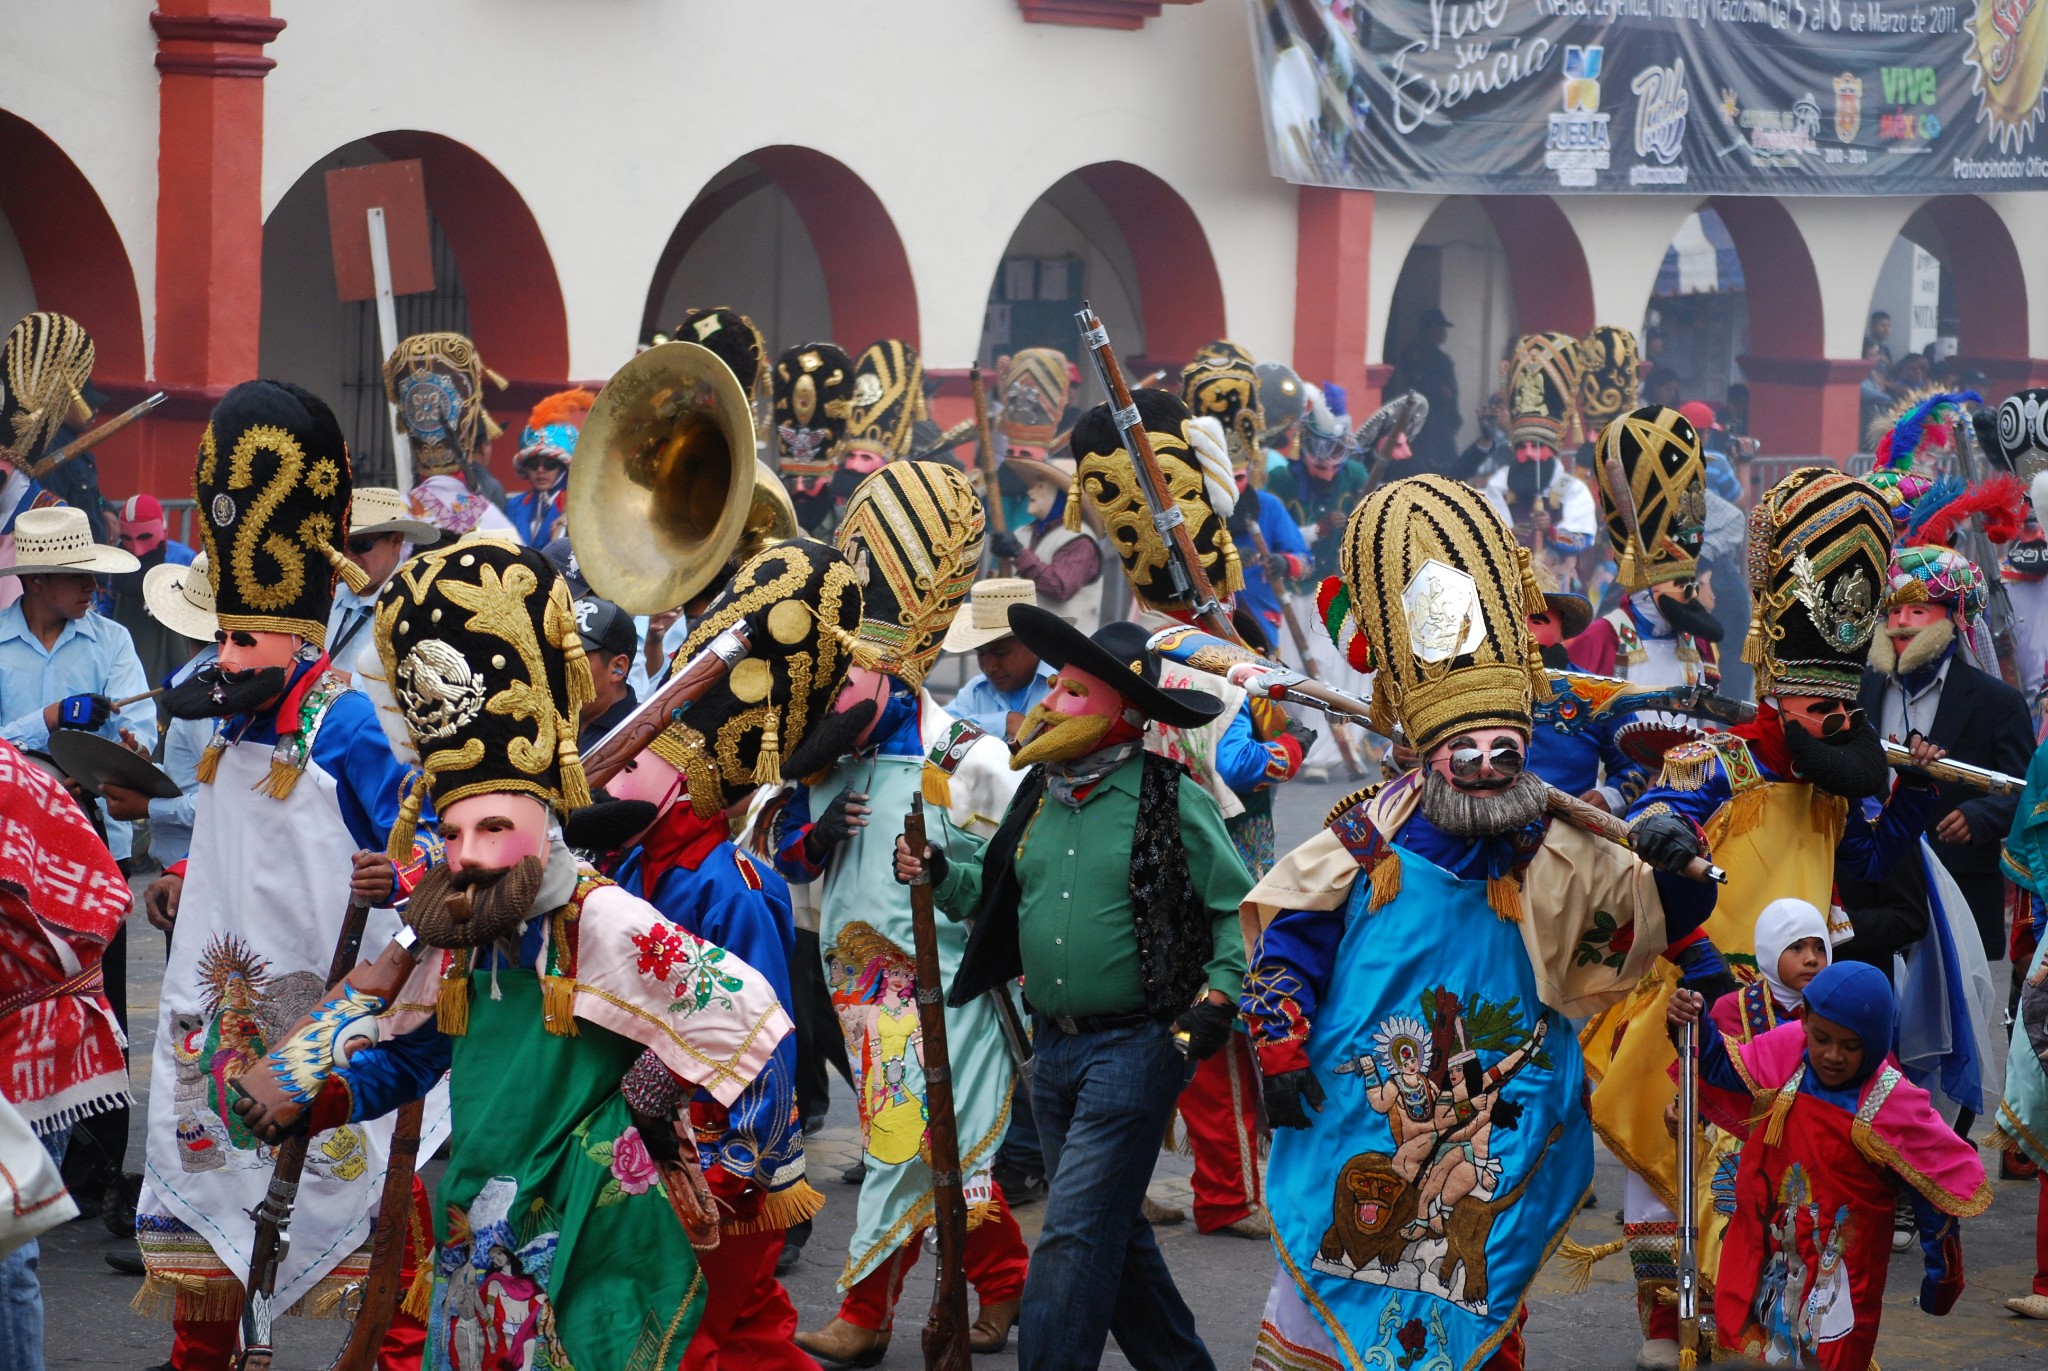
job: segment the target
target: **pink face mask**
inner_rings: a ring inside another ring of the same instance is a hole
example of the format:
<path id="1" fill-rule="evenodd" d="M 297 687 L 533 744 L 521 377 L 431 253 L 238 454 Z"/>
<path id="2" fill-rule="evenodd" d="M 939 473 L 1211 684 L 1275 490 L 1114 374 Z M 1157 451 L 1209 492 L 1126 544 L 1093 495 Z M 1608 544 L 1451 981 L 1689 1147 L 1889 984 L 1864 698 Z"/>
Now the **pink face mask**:
<path id="1" fill-rule="evenodd" d="M 665 814 L 685 793 L 685 779 L 680 771 L 651 751 L 643 751 L 605 784 L 605 790 L 616 800 L 637 800 L 655 805 L 659 814 Z"/>
<path id="2" fill-rule="evenodd" d="M 163 520 L 145 522 L 121 523 L 118 539 L 121 546 L 132 554 L 141 557 L 150 554 L 167 540 L 167 529 Z"/>
<path id="3" fill-rule="evenodd" d="M 477 868 L 492 870 L 514 867 L 530 855 L 545 865 L 550 846 L 548 831 L 549 810 L 534 796 L 516 793 L 489 793 L 458 800 L 439 813 L 439 825 L 449 867 L 458 870 Z"/>
<path id="4" fill-rule="evenodd" d="M 1020 770 L 1042 761 L 1063 761 L 1081 757 L 1104 746 L 1141 734 L 1144 722 L 1125 718 L 1126 700 L 1110 685 L 1082 670 L 1071 666 L 1060 669 L 1050 684 L 1049 693 L 1028 712 L 1018 731 L 1018 747 L 1012 758 L 1012 767 Z"/>
<path id="5" fill-rule="evenodd" d="M 289 670 L 304 640 L 297 635 L 282 632 L 227 630 L 217 639 L 221 671 L 231 673 L 263 670 L 272 667 Z"/>
<path id="6" fill-rule="evenodd" d="M 866 746 L 887 702 L 890 678 L 870 668 L 855 666 L 850 669 L 846 684 L 834 701 L 833 713 L 846 713 L 862 701 L 873 701 L 876 706 L 875 718 L 854 741 L 855 750 Z"/>

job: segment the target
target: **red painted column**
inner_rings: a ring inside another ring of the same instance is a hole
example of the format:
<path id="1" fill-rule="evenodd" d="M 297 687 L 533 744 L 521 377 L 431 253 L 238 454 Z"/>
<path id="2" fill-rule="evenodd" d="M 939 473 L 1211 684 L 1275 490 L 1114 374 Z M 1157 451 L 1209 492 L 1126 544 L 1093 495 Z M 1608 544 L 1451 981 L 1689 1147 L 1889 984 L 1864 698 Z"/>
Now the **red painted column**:
<path id="1" fill-rule="evenodd" d="M 1334 381 L 1349 392 L 1353 414 L 1365 414 L 1376 401 L 1369 384 L 1366 359 L 1374 197 L 1373 192 L 1306 186 L 1298 187 L 1298 209 L 1295 326 L 1292 366 L 1310 382 Z"/>
<path id="2" fill-rule="evenodd" d="M 1810 357 L 1764 357 L 1745 355 L 1737 359 L 1751 388 L 1751 433 L 1761 442 L 1761 455 L 1768 457 L 1819 456 L 1839 460 L 1863 449 L 1858 430 L 1861 383 L 1870 371 L 1868 362 Z"/>
<path id="3" fill-rule="evenodd" d="M 186 494 L 199 437 L 212 406 L 230 386 L 257 375 L 261 306 L 263 77 L 276 63 L 262 52 L 286 22 L 268 15 L 269 0 L 166 0 L 150 19 L 159 39 L 160 115 L 155 318 L 154 381 L 171 397 L 148 422 L 138 488 Z"/>

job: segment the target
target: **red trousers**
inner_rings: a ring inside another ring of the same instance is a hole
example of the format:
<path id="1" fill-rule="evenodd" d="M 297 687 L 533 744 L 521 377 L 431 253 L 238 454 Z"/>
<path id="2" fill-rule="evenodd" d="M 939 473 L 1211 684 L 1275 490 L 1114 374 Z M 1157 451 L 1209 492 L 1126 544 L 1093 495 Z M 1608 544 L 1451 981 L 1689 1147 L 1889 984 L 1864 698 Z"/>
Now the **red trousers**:
<path id="1" fill-rule="evenodd" d="M 1233 1031 L 1226 1047 L 1201 1062 L 1177 1104 L 1193 1155 L 1194 1220 L 1199 1231 L 1209 1233 L 1246 1217 L 1262 1203 L 1261 1144 L 1257 1119 L 1258 1084 L 1247 1035 Z"/>
<path id="2" fill-rule="evenodd" d="M 992 1209 L 982 1223 L 968 1233 L 963 1256 L 965 1275 L 983 1305 L 1021 1298 L 1030 1254 L 999 1186 L 995 1189 Z M 849 1323 L 873 1331 L 889 1331 L 904 1278 L 917 1262 L 924 1242 L 920 1233 L 846 1292 L 838 1316 Z"/>
<path id="3" fill-rule="evenodd" d="M 695 1254 L 707 1284 L 707 1300 L 701 1322 L 681 1361 L 682 1371 L 741 1371 L 752 1368 L 818 1371 L 818 1364 L 790 1341 L 798 1326 L 798 1314 L 775 1274 L 776 1261 L 784 1246 L 784 1230 L 739 1235 L 724 1234 L 715 1250 Z"/>
<path id="4" fill-rule="evenodd" d="M 231 1371 L 238 1347 L 240 1330 L 239 1319 L 207 1321 L 181 1319 L 173 1316 L 174 1341 L 169 1364 L 176 1371 Z M 377 1365 L 380 1371 L 421 1371 L 426 1341 L 426 1327 L 401 1307 L 395 1311 L 381 1346 Z M 420 1254 L 414 1240 L 415 1233 L 432 1233 L 426 1188 L 416 1175 L 413 1180 L 413 1205 L 402 1255 L 399 1288 L 401 1301 L 414 1278 Z"/>

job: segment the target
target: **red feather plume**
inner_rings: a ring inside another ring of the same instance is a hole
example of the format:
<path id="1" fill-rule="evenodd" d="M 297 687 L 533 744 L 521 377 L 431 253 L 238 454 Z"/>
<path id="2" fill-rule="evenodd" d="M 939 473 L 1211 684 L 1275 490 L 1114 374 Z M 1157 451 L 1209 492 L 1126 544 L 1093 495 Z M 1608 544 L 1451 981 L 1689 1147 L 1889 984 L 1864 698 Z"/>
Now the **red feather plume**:
<path id="1" fill-rule="evenodd" d="M 2017 536 L 2023 524 L 2026 506 L 2026 491 L 2017 477 L 2009 473 L 2001 474 L 1969 490 L 1936 513 L 1909 542 L 1915 545 L 1950 546 L 1963 521 L 1973 515 L 1981 515 L 1986 538 L 1995 545 L 2006 545 Z"/>

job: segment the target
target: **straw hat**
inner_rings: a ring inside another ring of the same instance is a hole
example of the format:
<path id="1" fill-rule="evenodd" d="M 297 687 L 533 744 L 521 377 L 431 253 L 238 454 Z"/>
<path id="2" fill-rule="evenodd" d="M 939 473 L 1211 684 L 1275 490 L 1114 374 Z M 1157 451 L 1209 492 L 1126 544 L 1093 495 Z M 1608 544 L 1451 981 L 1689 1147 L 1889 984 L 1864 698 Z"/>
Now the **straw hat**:
<path id="1" fill-rule="evenodd" d="M 143 577 L 143 595 L 147 612 L 160 623 L 187 638 L 202 642 L 213 641 L 218 625 L 215 600 L 208 573 L 207 556 L 201 552 L 191 565 L 161 564 L 150 569 Z"/>
<path id="2" fill-rule="evenodd" d="M 974 582 L 968 599 L 951 623 L 942 645 L 945 651 L 959 653 L 971 652 L 1012 634 L 1008 616 L 1011 607 L 1020 604 L 1036 605 L 1035 585 L 1030 580 L 1021 578 L 992 578 Z"/>
<path id="3" fill-rule="evenodd" d="M 135 556 L 122 549 L 94 542 L 84 510 L 68 506 L 53 506 L 21 512 L 14 527 L 14 564 L 0 567 L 0 575 L 27 576 L 53 574 L 79 574 L 110 575 L 136 572 L 141 564 Z"/>
<path id="4" fill-rule="evenodd" d="M 432 543 L 438 536 L 438 530 L 431 524 L 411 516 L 404 495 L 394 487 L 356 487 L 353 492 L 348 537 L 399 533 L 409 542 L 417 544 Z"/>

